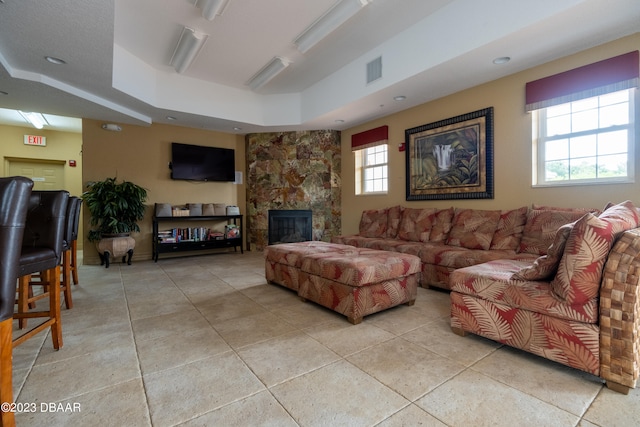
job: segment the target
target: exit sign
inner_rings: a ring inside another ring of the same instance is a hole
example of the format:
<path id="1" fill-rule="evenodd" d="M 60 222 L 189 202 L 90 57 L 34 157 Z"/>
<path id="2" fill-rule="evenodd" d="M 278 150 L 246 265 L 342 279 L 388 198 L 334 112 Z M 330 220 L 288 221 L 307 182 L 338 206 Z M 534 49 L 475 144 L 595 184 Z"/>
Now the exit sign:
<path id="1" fill-rule="evenodd" d="M 25 145 L 46 146 L 46 137 L 33 135 L 24 135 L 24 143 Z"/>

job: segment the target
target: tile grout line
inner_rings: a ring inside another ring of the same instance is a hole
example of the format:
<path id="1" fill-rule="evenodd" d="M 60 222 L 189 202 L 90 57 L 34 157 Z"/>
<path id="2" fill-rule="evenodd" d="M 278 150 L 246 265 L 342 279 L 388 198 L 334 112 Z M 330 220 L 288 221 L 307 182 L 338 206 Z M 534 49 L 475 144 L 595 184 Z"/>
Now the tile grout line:
<path id="1" fill-rule="evenodd" d="M 118 266 L 119 270 L 120 284 L 123 291 L 123 296 L 127 314 L 128 324 L 133 342 L 137 364 L 137 367 L 146 405 L 146 414 L 149 425 L 153 426 L 153 421 L 151 415 L 151 410 L 146 383 L 142 372 L 142 368 L 139 356 L 138 346 L 133 329 L 131 314 L 129 307 L 129 303 L 126 290 L 123 276 L 121 266 Z"/>

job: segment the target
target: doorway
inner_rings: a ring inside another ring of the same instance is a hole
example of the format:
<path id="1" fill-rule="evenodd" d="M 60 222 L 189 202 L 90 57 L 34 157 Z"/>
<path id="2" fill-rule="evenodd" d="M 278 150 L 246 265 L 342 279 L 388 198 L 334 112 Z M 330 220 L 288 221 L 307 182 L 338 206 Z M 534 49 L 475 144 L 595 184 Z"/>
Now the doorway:
<path id="1" fill-rule="evenodd" d="M 65 188 L 64 172 L 65 161 L 57 160 L 24 159 L 16 158 L 6 158 L 9 164 L 8 166 L 9 176 L 24 176 L 33 180 L 34 184 L 33 190 L 59 190 Z"/>

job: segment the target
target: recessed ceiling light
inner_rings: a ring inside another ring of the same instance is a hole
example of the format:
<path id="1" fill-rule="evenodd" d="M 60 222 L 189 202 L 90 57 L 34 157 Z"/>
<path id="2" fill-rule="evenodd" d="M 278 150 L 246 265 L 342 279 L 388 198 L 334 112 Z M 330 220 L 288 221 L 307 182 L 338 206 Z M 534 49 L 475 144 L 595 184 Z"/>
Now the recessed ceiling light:
<path id="1" fill-rule="evenodd" d="M 337 119 L 336 118 L 335 123 L 344 123 L 345 121 L 341 119 Z"/>
<path id="2" fill-rule="evenodd" d="M 166 119 L 172 121 L 177 120 L 177 118 L 173 116 L 166 116 Z"/>
<path id="3" fill-rule="evenodd" d="M 234 132 L 235 131 L 239 131 L 243 129 L 239 127 L 238 127 L 233 127 Z"/>
<path id="4" fill-rule="evenodd" d="M 45 59 L 49 62 L 58 65 L 66 64 L 66 61 L 63 60 L 55 57 L 49 56 L 45 56 Z"/>
<path id="5" fill-rule="evenodd" d="M 400 96 L 395 96 L 393 99 L 396 101 L 402 101 L 406 99 L 406 96 L 402 95 L 398 95 Z"/>
<path id="6" fill-rule="evenodd" d="M 504 57 L 499 57 L 494 59 L 493 62 L 494 64 L 498 65 L 505 64 L 509 62 L 511 58 L 506 56 Z"/>

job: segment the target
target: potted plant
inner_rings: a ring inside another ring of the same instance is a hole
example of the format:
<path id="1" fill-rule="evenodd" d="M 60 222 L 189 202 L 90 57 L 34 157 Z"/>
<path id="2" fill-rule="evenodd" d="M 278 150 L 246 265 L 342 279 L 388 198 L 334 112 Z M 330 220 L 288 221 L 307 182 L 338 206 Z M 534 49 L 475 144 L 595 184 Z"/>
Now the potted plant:
<path id="1" fill-rule="evenodd" d="M 89 182 L 82 197 L 90 213 L 90 224 L 93 228 L 88 233 L 88 240 L 96 243 L 102 263 L 109 267 L 109 256 L 123 256 L 129 253 L 129 265 L 135 244 L 135 239 L 128 237 L 130 232 L 139 232 L 140 228 L 137 222 L 143 219 L 146 207 L 145 202 L 147 198 L 147 190 L 131 182 L 123 180 L 119 183 L 115 177 L 101 181 Z"/>

